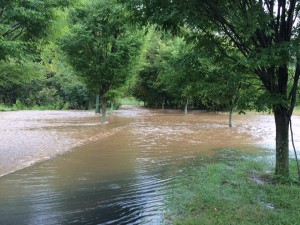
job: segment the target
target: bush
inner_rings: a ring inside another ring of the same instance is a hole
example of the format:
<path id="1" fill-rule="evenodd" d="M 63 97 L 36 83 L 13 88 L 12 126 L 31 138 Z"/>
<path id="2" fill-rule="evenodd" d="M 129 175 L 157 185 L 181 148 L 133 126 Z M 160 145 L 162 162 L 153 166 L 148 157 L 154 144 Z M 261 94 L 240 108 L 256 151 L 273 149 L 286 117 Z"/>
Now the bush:
<path id="1" fill-rule="evenodd" d="M 0 105 L 0 111 L 12 111 L 15 110 L 11 107 L 1 104 Z"/>
<path id="2" fill-rule="evenodd" d="M 24 105 L 26 104 L 24 104 L 18 99 L 17 99 L 15 104 L 13 104 L 13 109 L 16 110 L 24 110 L 28 108 Z"/>

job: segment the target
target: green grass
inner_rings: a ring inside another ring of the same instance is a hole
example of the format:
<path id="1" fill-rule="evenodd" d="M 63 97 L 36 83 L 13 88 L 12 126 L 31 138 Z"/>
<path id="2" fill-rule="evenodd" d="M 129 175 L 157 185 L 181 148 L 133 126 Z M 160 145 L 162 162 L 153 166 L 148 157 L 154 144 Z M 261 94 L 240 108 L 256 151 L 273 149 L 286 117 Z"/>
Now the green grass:
<path id="1" fill-rule="evenodd" d="M 132 97 L 126 97 L 128 98 L 124 98 L 120 100 L 120 103 L 123 105 L 143 105 L 143 102 L 139 101 Z"/>
<path id="2" fill-rule="evenodd" d="M 300 106 L 296 106 L 294 109 L 294 110 L 293 114 L 296 115 L 300 115 Z"/>
<path id="3" fill-rule="evenodd" d="M 68 103 L 67 103 L 63 105 L 57 103 L 52 105 L 40 106 L 34 105 L 29 107 L 22 103 L 21 101 L 17 100 L 16 103 L 11 106 L 7 106 L 7 105 L 0 104 L 0 111 L 9 111 L 26 110 L 65 110 L 69 109 L 69 107 Z"/>
<path id="4" fill-rule="evenodd" d="M 299 183 L 289 180 L 283 183 L 278 181 L 269 171 L 273 171 L 273 167 L 269 164 L 265 162 L 258 162 L 250 161 L 239 161 L 227 163 L 216 163 L 190 168 L 173 181 L 168 197 L 168 212 L 166 216 L 167 220 L 172 224 L 178 224 L 182 225 L 187 224 L 205 224 L 209 225 L 214 224 L 231 225 L 235 224 L 239 225 L 248 224 L 270 224 L 274 225 L 293 224 L 300 224 L 300 188 Z M 296 176 L 295 167 L 293 164 L 292 174 Z"/>
<path id="5" fill-rule="evenodd" d="M 0 105 L 0 111 L 13 111 L 16 110 L 12 107 L 1 104 Z"/>

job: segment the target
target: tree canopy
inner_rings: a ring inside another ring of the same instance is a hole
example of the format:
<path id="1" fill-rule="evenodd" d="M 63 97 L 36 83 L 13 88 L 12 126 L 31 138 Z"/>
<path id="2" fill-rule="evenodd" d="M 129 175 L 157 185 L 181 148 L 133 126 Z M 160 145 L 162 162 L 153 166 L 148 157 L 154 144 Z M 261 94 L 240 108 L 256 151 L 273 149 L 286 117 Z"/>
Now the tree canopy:
<path id="1" fill-rule="evenodd" d="M 1 0 L 0 9 L 0 60 L 3 60 L 7 57 L 20 57 L 24 56 L 23 50 L 30 54 L 33 50 L 33 46 L 36 46 L 41 38 L 47 36 L 47 32 L 54 15 L 54 10 L 58 7 L 67 6 L 70 1 L 53 1 L 55 0 L 37 1 L 32 0 L 28 1 L 22 0 Z"/>
<path id="2" fill-rule="evenodd" d="M 52 1 L 54 0 L 38 1 L 31 0 L 29 1 L 1 0 L 0 3 L 0 79 L 2 88 L 11 87 L 19 84 L 28 82 L 34 78 L 42 75 L 43 73 L 40 56 L 40 50 L 43 40 L 47 39 L 49 28 L 52 23 L 54 16 L 54 11 L 58 8 L 69 5 L 69 1 Z"/>
<path id="3" fill-rule="evenodd" d="M 88 2 L 78 7 L 71 11 L 71 20 L 72 26 L 70 32 L 66 35 L 62 41 L 62 48 L 68 55 L 69 61 L 82 76 L 86 81 L 90 89 L 101 96 L 102 110 L 102 122 L 105 122 L 106 107 L 109 91 L 117 88 L 124 84 L 128 75 L 128 68 L 131 58 L 137 55 L 140 42 L 134 32 L 131 32 L 131 28 L 127 22 L 127 15 L 123 6 L 115 1 L 102 0 L 98 2 Z"/>

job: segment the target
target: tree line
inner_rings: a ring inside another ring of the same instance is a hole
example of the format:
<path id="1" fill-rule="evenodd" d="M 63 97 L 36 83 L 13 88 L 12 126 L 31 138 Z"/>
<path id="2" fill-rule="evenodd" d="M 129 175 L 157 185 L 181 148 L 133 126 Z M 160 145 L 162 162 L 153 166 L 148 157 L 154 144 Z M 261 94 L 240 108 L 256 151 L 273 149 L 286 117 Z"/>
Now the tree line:
<path id="1" fill-rule="evenodd" d="M 100 0 L 46 1 L 0 0 L 0 102 L 4 104 L 17 104 L 27 106 L 51 106 L 58 109 L 64 108 L 85 109 L 93 107 L 100 101 L 102 110 L 102 122 L 105 122 L 107 103 L 114 103 L 119 96 L 134 96 L 148 107 L 173 108 L 182 108 L 187 112 L 188 107 L 198 109 L 225 110 L 230 112 L 230 127 L 232 111 L 237 110 L 242 113 L 246 110 L 269 111 L 274 113 L 276 129 L 276 174 L 285 176 L 289 175 L 289 128 L 291 117 L 297 100 L 300 71 L 299 56 L 299 19 L 300 3 L 296 0 L 190 0 L 186 1 L 176 0 Z"/>

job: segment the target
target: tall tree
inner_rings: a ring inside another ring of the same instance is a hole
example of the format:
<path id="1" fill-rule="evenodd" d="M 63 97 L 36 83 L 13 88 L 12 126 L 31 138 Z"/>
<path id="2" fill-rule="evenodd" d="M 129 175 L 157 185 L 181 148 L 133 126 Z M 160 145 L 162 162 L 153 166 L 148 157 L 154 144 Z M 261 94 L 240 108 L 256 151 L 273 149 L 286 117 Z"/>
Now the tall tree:
<path id="1" fill-rule="evenodd" d="M 255 73 L 262 83 L 268 92 L 271 100 L 270 104 L 274 113 L 276 128 L 276 165 L 275 174 L 283 176 L 289 176 L 289 129 L 290 119 L 295 105 L 300 73 L 300 66 L 299 37 L 300 33 L 299 18 L 300 2 L 296 0 L 191 0 L 184 1 L 177 0 L 133 0 L 128 2 L 135 12 L 139 20 L 149 21 L 161 24 L 163 28 L 167 28 L 176 31 L 183 26 L 189 27 L 194 33 L 193 37 L 200 43 L 204 40 L 211 45 L 215 46 L 220 54 L 229 59 L 234 63 L 240 64 Z M 239 52 L 241 57 L 236 57 L 227 50 L 233 48 Z"/>
<path id="2" fill-rule="evenodd" d="M 106 116 L 106 108 L 108 100 L 108 94 L 111 90 L 119 87 L 124 84 L 128 75 L 128 67 L 133 56 L 135 56 L 140 45 L 135 32 L 133 32 L 127 22 L 127 15 L 124 6 L 117 3 L 117 1 L 102 0 L 100 1 L 89 1 L 71 12 L 71 20 L 72 26 L 70 32 L 62 39 L 62 49 L 67 53 L 69 61 L 85 80 L 91 90 L 100 96 L 102 109 L 102 113 L 101 122 L 104 123 Z"/>

